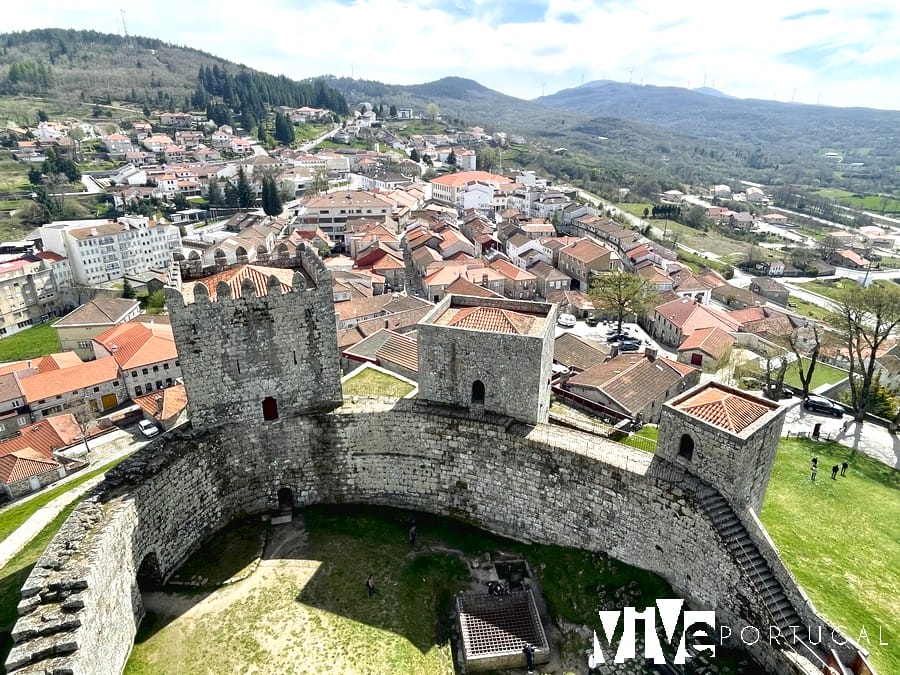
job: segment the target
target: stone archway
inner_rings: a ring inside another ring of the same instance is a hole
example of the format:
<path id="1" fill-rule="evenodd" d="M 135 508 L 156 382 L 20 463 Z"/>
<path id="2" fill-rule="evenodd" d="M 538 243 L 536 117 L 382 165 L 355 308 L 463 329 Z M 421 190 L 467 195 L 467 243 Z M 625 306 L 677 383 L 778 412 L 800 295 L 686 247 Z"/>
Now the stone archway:
<path id="1" fill-rule="evenodd" d="M 153 551 L 145 555 L 141 562 L 136 575 L 136 579 L 139 590 L 142 592 L 161 589 L 164 582 L 156 553 Z"/>
<path id="2" fill-rule="evenodd" d="M 472 383 L 471 396 L 471 402 L 474 404 L 484 404 L 485 400 L 485 384 L 480 380 L 476 380 Z"/>
<path id="3" fill-rule="evenodd" d="M 279 489 L 277 494 L 278 504 L 278 509 L 280 513 L 292 513 L 294 506 L 294 494 L 292 488 L 284 487 Z"/>

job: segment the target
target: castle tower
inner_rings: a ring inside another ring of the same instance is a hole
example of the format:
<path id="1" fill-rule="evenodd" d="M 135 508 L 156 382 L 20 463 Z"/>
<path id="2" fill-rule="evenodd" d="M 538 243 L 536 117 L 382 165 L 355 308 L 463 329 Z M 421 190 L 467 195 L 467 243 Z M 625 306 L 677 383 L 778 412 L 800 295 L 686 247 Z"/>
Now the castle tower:
<path id="1" fill-rule="evenodd" d="M 712 486 L 737 507 L 749 507 L 757 511 L 762 505 L 781 434 L 786 409 L 776 404 L 717 383 L 712 382 L 692 388 L 664 405 L 659 425 L 658 456 L 678 464 Z"/>
<path id="2" fill-rule="evenodd" d="M 172 326 L 186 388 L 193 428 L 206 429 L 225 423 L 263 423 L 316 410 L 333 409 L 342 401 L 331 275 L 317 255 L 301 245 L 296 258 L 280 261 L 292 267 L 266 267 L 240 264 L 198 280 L 183 280 L 182 291 L 165 288 Z"/>
<path id="3" fill-rule="evenodd" d="M 546 422 L 548 418 L 556 306 L 546 303 L 454 295 L 450 294 L 435 306 L 418 324 L 419 398 L 440 403 L 489 411 L 505 415 L 530 423 Z"/>

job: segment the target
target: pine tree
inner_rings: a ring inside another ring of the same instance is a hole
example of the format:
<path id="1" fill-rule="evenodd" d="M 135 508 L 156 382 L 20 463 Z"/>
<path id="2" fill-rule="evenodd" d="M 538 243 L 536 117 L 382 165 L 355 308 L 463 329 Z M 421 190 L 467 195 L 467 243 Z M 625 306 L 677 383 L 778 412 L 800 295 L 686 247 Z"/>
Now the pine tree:
<path id="1" fill-rule="evenodd" d="M 281 214 L 283 210 L 281 199 L 274 179 L 270 177 L 263 178 L 262 189 L 262 204 L 264 212 L 270 216 L 276 216 Z"/>
<path id="2" fill-rule="evenodd" d="M 238 171 L 237 194 L 238 206 L 243 209 L 247 209 L 251 207 L 254 201 L 254 192 L 247 177 L 243 166 L 240 166 Z"/>

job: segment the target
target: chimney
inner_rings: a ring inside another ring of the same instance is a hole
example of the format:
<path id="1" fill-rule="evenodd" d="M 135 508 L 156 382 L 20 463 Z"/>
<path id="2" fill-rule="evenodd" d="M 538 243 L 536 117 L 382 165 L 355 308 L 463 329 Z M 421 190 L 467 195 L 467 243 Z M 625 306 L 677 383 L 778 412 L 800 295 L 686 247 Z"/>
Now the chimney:
<path id="1" fill-rule="evenodd" d="M 489 286 L 488 285 L 488 276 L 486 272 L 484 272 L 482 276 L 482 285 L 485 287 Z"/>
<path id="2" fill-rule="evenodd" d="M 614 358 L 618 356 L 619 352 L 619 346 L 617 343 L 613 343 L 610 347 L 610 358 Z"/>
<path id="3" fill-rule="evenodd" d="M 651 361 L 655 361 L 658 355 L 658 348 L 651 346 L 647 346 L 645 349 L 645 354 L 647 358 Z"/>
<path id="4" fill-rule="evenodd" d="M 159 417 L 163 410 L 164 400 L 163 396 L 158 396 L 156 399 L 156 416 Z"/>

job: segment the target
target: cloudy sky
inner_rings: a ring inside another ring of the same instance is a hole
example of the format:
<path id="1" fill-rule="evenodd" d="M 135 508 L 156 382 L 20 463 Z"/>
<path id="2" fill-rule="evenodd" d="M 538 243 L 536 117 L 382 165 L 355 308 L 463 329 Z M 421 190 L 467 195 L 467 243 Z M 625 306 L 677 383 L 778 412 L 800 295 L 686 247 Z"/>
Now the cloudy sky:
<path id="1" fill-rule="evenodd" d="M 770 0 L 740 5 L 702 1 L 618 0 L 260 0 L 251 3 L 232 0 L 156 0 L 144 3 L 111 3 L 106 0 L 46 0 L 6 4 L 0 23 L 2 32 L 44 27 L 85 28 L 121 34 L 123 7 L 129 33 L 192 47 L 265 71 L 300 78 L 330 73 L 404 85 L 425 82 L 449 75 L 468 77 L 499 91 L 523 98 L 533 98 L 598 79 L 696 88 L 705 84 L 738 97 L 900 110 L 900 24 L 900 6 L 895 2 L 822 1 Z"/>

